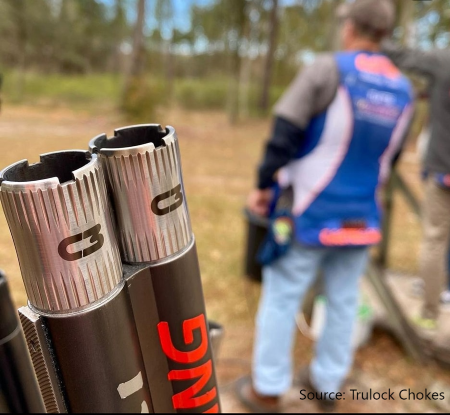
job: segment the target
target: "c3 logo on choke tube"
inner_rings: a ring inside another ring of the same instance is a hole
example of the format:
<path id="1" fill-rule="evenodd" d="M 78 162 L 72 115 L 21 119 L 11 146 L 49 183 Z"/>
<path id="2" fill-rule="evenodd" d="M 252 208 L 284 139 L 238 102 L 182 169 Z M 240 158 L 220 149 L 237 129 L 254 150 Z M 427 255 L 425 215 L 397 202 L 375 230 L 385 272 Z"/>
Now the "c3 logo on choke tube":
<path id="1" fill-rule="evenodd" d="M 165 215 L 181 206 L 183 202 L 183 195 L 181 191 L 181 184 L 178 184 L 177 186 L 170 190 L 155 197 L 151 204 L 151 208 L 154 214 L 161 216 Z M 175 196 L 174 202 L 170 205 L 166 207 L 162 208 L 159 207 L 159 203 L 168 199 L 173 196 Z"/>
<path id="2" fill-rule="evenodd" d="M 211 379 L 213 370 L 211 357 L 208 361 L 193 368 L 175 370 L 171 370 L 168 374 L 168 380 L 175 381 L 197 379 L 197 381 L 184 390 L 174 395 L 172 399 L 174 409 L 191 409 L 200 407 L 209 403 L 215 399 L 217 395 L 217 390 L 215 386 L 201 395 L 197 396 Z M 194 340 L 194 331 L 199 329 L 201 336 L 201 341 L 199 346 L 193 350 L 189 351 L 183 351 L 176 348 L 172 341 L 168 322 L 160 322 L 157 326 L 161 344 L 163 351 L 167 357 L 176 362 L 182 364 L 191 364 L 199 361 L 206 355 L 208 348 L 208 334 L 206 325 L 205 316 L 202 314 L 194 318 L 188 319 L 183 322 L 183 338 L 186 345 L 192 344 Z M 203 413 L 219 413 L 219 403 L 215 403 L 212 407 Z"/>
<path id="3" fill-rule="evenodd" d="M 97 251 L 103 246 L 104 242 L 104 236 L 100 232 L 102 225 L 98 224 L 93 227 L 83 232 L 69 237 L 62 240 L 58 246 L 58 252 L 61 258 L 67 261 L 73 261 L 78 260 L 91 254 Z M 68 247 L 71 245 L 81 241 L 90 238 L 88 242 L 92 245 L 82 250 L 78 251 L 72 253 L 68 252 Z"/>

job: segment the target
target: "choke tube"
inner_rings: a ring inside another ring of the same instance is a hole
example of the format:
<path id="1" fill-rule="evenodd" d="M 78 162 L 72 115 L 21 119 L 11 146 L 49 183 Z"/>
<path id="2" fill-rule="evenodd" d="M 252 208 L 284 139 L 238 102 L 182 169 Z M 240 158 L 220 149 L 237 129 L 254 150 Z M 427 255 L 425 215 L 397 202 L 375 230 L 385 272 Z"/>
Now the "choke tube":
<path id="1" fill-rule="evenodd" d="M 106 173 L 108 188 L 117 220 L 122 258 L 129 265 L 124 265 L 125 277 L 132 306 L 155 412 L 187 413 L 202 412 L 220 412 L 220 405 L 198 261 L 183 184 L 179 146 L 174 128 L 167 126 L 164 130 L 159 124 L 144 124 L 116 129 L 112 138 L 102 134 L 92 139 L 89 144 L 90 151 L 98 155 Z"/>
<path id="2" fill-rule="evenodd" d="M 39 163 L 31 164 L 24 160 L 7 167 L 0 173 L 1 187 L 0 195 L 3 207 L 14 242 L 28 299 L 28 305 L 18 311 L 44 403 L 47 412 L 101 412 L 120 413 L 153 411 L 130 301 L 125 288 L 122 268 L 101 166 L 97 157 L 86 151 L 74 150 L 42 154 Z"/>
<path id="3" fill-rule="evenodd" d="M 0 413 L 40 413 L 44 412 L 44 407 L 29 354 L 18 318 L 9 293 L 8 286 L 4 273 L 0 270 Z"/>

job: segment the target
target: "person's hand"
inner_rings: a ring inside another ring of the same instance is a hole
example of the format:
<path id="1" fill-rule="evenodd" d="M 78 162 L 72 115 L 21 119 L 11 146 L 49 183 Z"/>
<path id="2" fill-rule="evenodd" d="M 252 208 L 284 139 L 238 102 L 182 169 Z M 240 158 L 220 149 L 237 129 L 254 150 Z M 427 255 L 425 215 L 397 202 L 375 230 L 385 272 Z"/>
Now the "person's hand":
<path id="1" fill-rule="evenodd" d="M 247 199 L 247 207 L 249 211 L 257 215 L 262 216 L 267 216 L 269 212 L 269 206 L 272 199 L 273 195 L 272 189 L 255 189 L 251 191 Z"/>

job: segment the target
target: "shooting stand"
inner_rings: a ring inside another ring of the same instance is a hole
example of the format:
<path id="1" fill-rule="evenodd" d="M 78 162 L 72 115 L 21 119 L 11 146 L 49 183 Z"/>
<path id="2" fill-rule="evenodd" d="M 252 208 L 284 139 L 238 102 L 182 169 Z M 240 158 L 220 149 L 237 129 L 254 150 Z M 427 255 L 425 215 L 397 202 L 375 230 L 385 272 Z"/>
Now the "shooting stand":
<path id="1" fill-rule="evenodd" d="M 416 330 L 410 322 L 420 311 L 422 300 L 415 297 L 411 294 L 412 277 L 392 272 L 388 267 L 388 258 L 394 201 L 394 195 L 397 190 L 405 199 L 409 207 L 417 218 L 420 219 L 421 214 L 418 200 L 400 174 L 397 169 L 394 169 L 385 190 L 384 199 L 383 241 L 378 248 L 378 254 L 373 256 L 366 274 L 370 287 L 365 287 L 370 291 L 374 292 L 379 300 L 383 309 L 375 310 L 381 315 L 385 316 L 378 321 L 383 322 L 383 326 L 392 331 L 409 355 L 415 360 L 424 364 L 428 359 L 433 358 L 450 368 L 450 319 L 441 319 L 438 336 L 432 342 L 422 333 Z"/>

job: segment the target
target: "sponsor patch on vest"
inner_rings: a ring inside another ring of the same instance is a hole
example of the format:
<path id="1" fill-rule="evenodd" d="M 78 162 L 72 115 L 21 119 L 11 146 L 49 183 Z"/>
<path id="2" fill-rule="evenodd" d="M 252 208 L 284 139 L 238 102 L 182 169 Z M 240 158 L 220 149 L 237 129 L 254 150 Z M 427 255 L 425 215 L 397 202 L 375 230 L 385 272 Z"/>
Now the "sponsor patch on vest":
<path id="1" fill-rule="evenodd" d="M 319 239 L 322 244 L 326 246 L 336 246 L 359 245 L 370 245 L 379 243 L 381 240 L 381 233 L 379 229 L 375 228 L 367 228 L 363 229 L 359 228 L 345 228 L 331 229 L 325 228 L 320 231 L 319 235 Z"/>
<path id="2" fill-rule="evenodd" d="M 355 66 L 359 71 L 384 76 L 391 79 L 396 79 L 400 77 L 401 73 L 399 70 L 387 57 L 378 55 L 370 55 L 363 53 L 356 55 L 355 62 Z"/>

